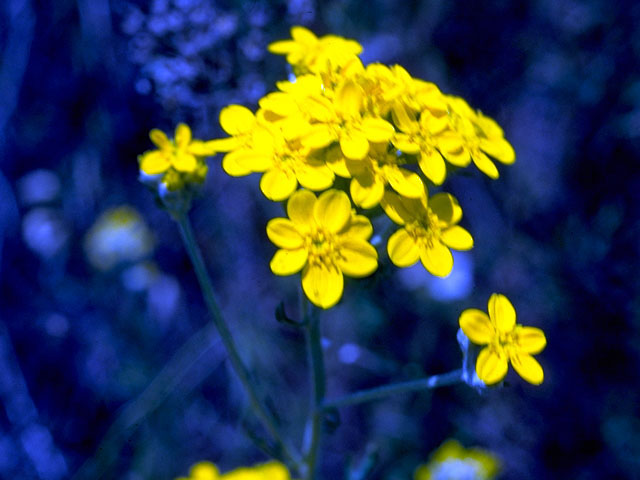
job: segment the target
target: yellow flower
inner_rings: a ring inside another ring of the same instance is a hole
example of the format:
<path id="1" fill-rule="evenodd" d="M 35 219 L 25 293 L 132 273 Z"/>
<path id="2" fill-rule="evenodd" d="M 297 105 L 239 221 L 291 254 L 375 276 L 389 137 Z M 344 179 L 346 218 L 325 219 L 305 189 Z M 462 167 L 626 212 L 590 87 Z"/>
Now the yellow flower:
<path id="1" fill-rule="evenodd" d="M 464 311 L 459 318 L 460 327 L 466 336 L 474 343 L 487 346 L 480 351 L 476 365 L 476 371 L 480 379 L 488 385 L 496 383 L 503 379 L 507 372 L 509 361 L 520 376 L 528 382 L 537 385 L 542 384 L 544 376 L 542 367 L 531 355 L 541 352 L 546 345 L 546 339 L 542 330 L 534 327 L 525 327 L 516 323 L 516 312 L 509 300 L 503 295 L 494 293 L 490 298 L 488 304 L 488 315 L 478 309 L 469 309 Z"/>
<path id="2" fill-rule="evenodd" d="M 372 143 L 366 157 L 361 160 L 353 160 L 342 157 L 338 159 L 330 159 L 328 164 L 337 174 L 348 178 L 352 177 L 350 184 L 350 193 L 355 204 L 363 208 L 373 208 L 382 200 L 386 185 L 390 185 L 398 194 L 410 198 L 420 198 L 424 191 L 423 183 L 419 176 L 411 171 L 400 167 L 399 160 L 395 150 L 389 150 L 389 143 Z"/>
<path id="3" fill-rule="evenodd" d="M 335 305 L 342 296 L 344 283 L 343 274 L 352 277 L 362 277 L 370 275 L 377 269 L 378 261 L 377 251 L 368 241 L 373 231 L 371 223 L 365 216 L 355 215 L 348 197 L 344 192 L 332 189 L 322 193 L 319 197 L 307 190 L 300 190 L 293 194 L 287 203 L 287 213 L 289 218 L 275 218 L 269 221 L 267 228 L 268 237 L 279 249 L 275 254 L 270 263 L 271 270 L 277 275 L 292 275 L 302 270 L 302 286 L 306 295 L 314 305 L 327 309 Z"/>
<path id="4" fill-rule="evenodd" d="M 446 96 L 451 110 L 450 119 L 451 130 L 443 133 L 439 143 L 439 147 L 445 158 L 454 165 L 466 166 L 472 160 L 478 169 L 494 180 L 499 177 L 499 172 L 495 165 L 487 155 L 488 154 L 505 164 L 512 164 L 515 160 L 515 154 L 512 147 L 502 136 L 502 129 L 491 119 L 475 112 L 463 99 L 451 96 Z"/>
<path id="5" fill-rule="evenodd" d="M 319 38 L 312 32 L 303 26 L 293 26 L 291 30 L 292 40 L 285 40 L 272 43 L 267 47 L 270 52 L 276 54 L 282 54 L 287 56 L 287 62 L 293 66 L 296 73 L 303 73 L 310 72 L 314 73 L 342 66 L 351 56 L 361 54 L 362 46 L 354 40 L 349 40 L 339 36 L 327 35 Z"/>
<path id="6" fill-rule="evenodd" d="M 163 180 L 170 189 L 180 188 L 185 181 L 193 181 L 202 182 L 206 176 L 207 168 L 204 157 L 215 154 L 216 150 L 211 143 L 192 139 L 191 129 L 185 123 L 179 123 L 176 128 L 174 140 L 170 140 L 165 133 L 157 129 L 151 130 L 149 137 L 158 149 L 143 153 L 139 158 L 140 169 L 147 175 L 155 175 L 164 174 Z"/>
<path id="7" fill-rule="evenodd" d="M 343 153 L 345 157 L 356 160 L 362 159 L 368 154 L 370 142 L 388 142 L 394 134 L 394 127 L 387 121 L 379 117 L 363 116 L 364 91 L 357 83 L 350 79 L 342 84 L 336 92 L 333 102 L 325 97 L 319 96 L 311 97 L 304 106 L 309 109 L 309 114 L 315 122 L 311 125 L 307 134 L 302 137 L 302 143 L 311 148 L 323 148 L 338 140 Z"/>
<path id="8" fill-rule="evenodd" d="M 253 140 L 253 133 L 257 125 L 257 120 L 253 113 L 246 107 L 239 105 L 230 105 L 222 109 L 219 118 L 221 126 L 225 132 L 232 136 L 227 138 L 212 140 L 209 144 L 219 152 L 229 152 L 223 157 L 222 166 L 226 173 L 232 176 L 242 176 L 250 174 L 251 170 L 245 166 L 245 161 L 246 157 L 251 155 L 252 144 Z"/>
<path id="9" fill-rule="evenodd" d="M 436 136 L 447 126 L 442 122 L 437 120 L 428 109 L 423 110 L 418 121 L 411 112 L 406 110 L 402 105 L 397 105 L 393 110 L 393 118 L 399 131 L 391 141 L 403 153 L 419 156 L 418 163 L 425 176 L 435 184 L 439 185 L 443 183 L 446 177 L 446 167 L 443 157 L 436 148 L 438 141 Z"/>
<path id="10" fill-rule="evenodd" d="M 210 462 L 200 462 L 194 465 L 190 470 L 189 477 L 180 477 L 175 480 L 290 480 L 290 475 L 286 467 L 282 464 L 274 461 L 256 465 L 249 467 L 240 467 L 221 475 L 216 465 Z"/>
<path id="11" fill-rule="evenodd" d="M 466 449 L 456 440 L 450 439 L 445 442 L 433 453 L 429 462 L 418 467 L 414 475 L 414 480 L 459 480 L 463 479 L 476 480 L 492 480 L 498 473 L 500 462 L 491 452 L 477 448 Z"/>
<path id="12" fill-rule="evenodd" d="M 404 227 L 392 234 L 388 241 L 387 250 L 391 260 L 397 267 L 409 267 L 420 259 L 425 269 L 434 275 L 444 277 L 452 271 L 453 259 L 450 248 L 457 250 L 470 250 L 473 246 L 473 239 L 467 230 L 457 225 L 462 217 L 462 210 L 455 198 L 447 193 L 439 193 L 429 198 L 426 187 L 423 194 L 419 199 L 404 198 L 387 191 L 382 198 L 381 205 L 391 220 Z"/>

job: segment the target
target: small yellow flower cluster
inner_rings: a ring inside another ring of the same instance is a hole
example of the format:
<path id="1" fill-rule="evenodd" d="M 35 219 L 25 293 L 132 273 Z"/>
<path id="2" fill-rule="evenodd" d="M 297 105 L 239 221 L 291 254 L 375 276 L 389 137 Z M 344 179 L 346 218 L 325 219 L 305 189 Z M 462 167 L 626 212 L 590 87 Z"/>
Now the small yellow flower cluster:
<path id="1" fill-rule="evenodd" d="M 546 339 L 542 330 L 534 327 L 525 327 L 516 323 L 516 312 L 510 301 L 504 295 L 493 293 L 488 302 L 488 309 L 489 315 L 477 309 L 466 309 L 459 318 L 459 325 L 463 332 L 473 343 L 486 346 L 479 353 L 476 364 L 476 372 L 479 378 L 487 385 L 495 384 L 506 376 L 509 361 L 518 374 L 529 383 L 536 385 L 542 384 L 544 377 L 543 369 L 538 362 L 532 355 L 540 352 L 546 347 Z"/>
<path id="2" fill-rule="evenodd" d="M 175 480 L 290 480 L 290 475 L 286 467 L 279 462 L 273 461 L 249 467 L 241 467 L 224 474 L 220 473 L 216 465 L 210 462 L 203 461 L 192 466 L 188 477 L 180 477 Z"/>
<path id="3" fill-rule="evenodd" d="M 450 439 L 445 442 L 433 453 L 429 462 L 418 467 L 414 475 L 414 480 L 452 480 L 457 479 L 492 480 L 498 473 L 500 466 L 498 458 L 488 451 L 478 448 L 465 449 L 457 440 Z"/>
<path id="4" fill-rule="evenodd" d="M 401 227 L 389 239 L 387 249 L 391 262 L 400 267 L 407 267 L 420 260 L 428 272 L 438 276 L 448 276 L 454 263 L 450 249 L 467 250 L 473 247 L 473 237 L 457 224 L 462 216 L 462 210 L 453 195 L 442 193 L 429 197 L 427 182 L 440 186 L 447 176 L 447 163 L 458 169 L 473 163 L 492 179 L 500 175 L 491 158 L 506 164 L 514 163 L 515 154 L 496 122 L 471 108 L 463 99 L 442 93 L 435 84 L 411 77 L 400 65 L 363 64 L 358 56 L 363 48 L 357 42 L 332 35 L 319 38 L 303 26 L 291 28 L 292 39 L 272 43 L 268 49 L 273 53 L 285 55 L 297 78 L 277 83 L 278 91 L 263 96 L 255 113 L 240 105 L 230 105 L 220 112 L 220 124 L 229 137 L 207 142 L 208 148 L 225 153 L 222 168 L 232 177 L 261 172 L 260 188 L 266 197 L 274 201 L 288 200 L 289 219 L 276 219 L 269 224 L 268 235 L 280 249 L 271 262 L 272 271 L 280 276 L 301 272 L 304 291 L 315 305 L 325 308 L 333 307 L 343 293 L 343 274 L 359 277 L 371 274 L 377 267 L 377 253 L 367 241 L 371 234 L 371 224 L 366 218 L 351 212 L 351 202 L 364 210 L 380 205 L 389 218 Z M 335 190 L 336 177 L 347 179 L 350 197 Z M 317 199 L 311 192 L 326 191 Z"/>
<path id="5" fill-rule="evenodd" d="M 192 139 L 192 132 L 188 125 L 181 123 L 176 127 L 174 140 L 170 140 L 165 133 L 157 129 L 152 129 L 149 135 L 151 140 L 158 148 L 155 150 L 147 151 L 138 157 L 141 171 L 148 176 L 162 175 L 161 180 L 171 191 L 182 189 L 185 185 L 194 183 L 199 184 L 203 182 L 208 170 L 204 158 L 215 154 L 216 150 L 211 147 L 211 142 Z"/>

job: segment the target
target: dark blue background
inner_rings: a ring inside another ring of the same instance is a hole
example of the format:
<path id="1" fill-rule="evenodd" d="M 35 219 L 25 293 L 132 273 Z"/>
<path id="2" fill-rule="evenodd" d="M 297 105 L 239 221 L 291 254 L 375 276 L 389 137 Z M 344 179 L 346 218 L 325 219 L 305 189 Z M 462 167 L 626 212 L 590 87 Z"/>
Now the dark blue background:
<path id="1" fill-rule="evenodd" d="M 255 109 L 257 100 L 288 74 L 284 59 L 266 53 L 267 43 L 289 37 L 289 26 L 303 23 L 319 34 L 335 33 L 362 42 L 364 62 L 400 63 L 414 76 L 429 80 L 498 120 L 515 149 L 518 161 L 493 182 L 477 172 L 451 178 L 443 187 L 458 196 L 477 246 L 467 255 L 460 255 L 450 281 L 433 280 L 421 267 L 400 273 L 385 260 L 375 278 L 347 284 L 343 303 L 322 317 L 330 396 L 387 382 L 456 369 L 461 359 L 455 338 L 458 314 L 467 307 L 484 308 L 491 292 L 504 292 L 514 303 L 521 323 L 544 328 L 549 347 L 538 356 L 547 376 L 542 387 L 532 387 L 510 372 L 506 387 L 480 396 L 464 385 L 342 409 L 339 427 L 324 438 L 323 478 L 340 478 L 349 461 L 358 461 L 368 449 L 378 455 L 370 478 L 405 479 L 446 437 L 489 449 L 502 459 L 504 479 L 568 479 L 639 478 L 640 464 L 640 305 L 638 212 L 640 203 L 640 6 L 635 2 L 544 0 L 533 2 L 258 1 L 6 0 L 0 4 L 0 287 L 0 478 L 67 479 L 87 461 L 107 478 L 174 478 L 199 459 L 212 459 L 224 470 L 266 459 L 242 433 L 254 427 L 252 414 L 241 407 L 243 397 L 208 321 L 195 278 L 174 225 L 137 180 L 137 155 L 150 147 L 147 132 L 156 126 L 170 132 L 180 120 L 190 123 L 199 138 L 223 136 L 216 119 L 222 106 L 236 102 Z M 267 220 L 283 210 L 260 195 L 256 178 L 232 179 L 222 172 L 219 157 L 213 158 L 204 196 L 196 202 L 192 217 L 223 308 L 246 360 L 288 432 L 298 442 L 307 407 L 308 389 L 302 334 L 275 321 L 273 313 L 281 299 L 295 316 L 297 277 L 274 278 L 267 263 L 274 250 L 263 231 Z M 90 268 L 82 247 L 83 237 L 103 210 L 123 203 L 139 209 L 157 237 L 153 259 L 160 279 L 148 290 L 132 291 L 123 280 L 123 267 L 104 273 Z"/>

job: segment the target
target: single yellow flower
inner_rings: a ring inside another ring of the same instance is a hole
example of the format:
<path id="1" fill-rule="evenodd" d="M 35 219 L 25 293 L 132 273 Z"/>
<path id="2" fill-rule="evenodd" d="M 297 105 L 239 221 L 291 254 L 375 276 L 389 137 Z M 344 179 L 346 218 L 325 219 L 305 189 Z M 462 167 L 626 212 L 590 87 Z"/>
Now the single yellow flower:
<path id="1" fill-rule="evenodd" d="M 175 138 L 171 141 L 162 130 L 154 129 L 149 134 L 151 141 L 159 148 L 142 154 L 139 159 L 141 171 L 149 175 L 155 175 L 167 172 L 171 169 L 183 173 L 196 173 L 203 163 L 203 157 L 214 155 L 216 151 L 211 142 L 207 142 L 192 139 L 191 129 L 185 123 L 179 123 L 175 131 Z"/>
<path id="2" fill-rule="evenodd" d="M 407 267 L 413 265 L 420 259 L 425 269 L 434 275 L 444 277 L 450 273 L 453 267 L 453 259 L 450 248 L 457 250 L 470 250 L 473 246 L 473 239 L 469 232 L 457 224 L 462 217 L 462 210 L 457 200 L 449 193 L 439 193 L 429 198 L 426 187 L 420 199 L 405 198 L 388 191 L 382 197 L 381 205 L 391 220 L 404 227 L 392 234 L 388 241 L 387 250 L 391 260 L 397 267 Z"/>
<path id="3" fill-rule="evenodd" d="M 503 379 L 507 372 L 509 361 L 520 376 L 528 382 L 537 385 L 543 383 L 544 375 L 542 366 L 531 356 L 542 351 L 546 345 L 546 339 L 542 330 L 534 327 L 525 327 L 516 323 L 516 312 L 510 301 L 504 295 L 493 293 L 488 302 L 488 315 L 478 309 L 469 309 L 464 311 L 459 318 L 460 327 L 466 336 L 474 343 L 487 346 L 480 351 L 476 365 L 476 371 L 480 379 L 488 385 L 496 383 Z"/>
<path id="4" fill-rule="evenodd" d="M 388 185 L 400 195 L 410 198 L 420 198 L 424 191 L 423 182 L 417 174 L 400 166 L 399 158 L 395 149 L 389 149 L 389 142 L 383 143 L 372 143 L 366 157 L 361 160 L 352 160 L 347 158 L 331 159 L 328 164 L 337 174 L 351 179 L 350 186 L 350 193 L 354 203 L 360 207 L 369 209 L 378 205 L 384 195 L 385 187 Z"/>
<path id="5" fill-rule="evenodd" d="M 319 38 L 312 32 L 303 26 L 293 26 L 291 30 L 292 39 L 279 41 L 270 44 L 267 49 L 272 53 L 286 55 L 288 63 L 292 65 L 297 73 L 303 73 L 310 72 L 314 73 L 342 66 L 351 56 L 360 54 L 363 48 L 358 42 L 334 35 L 327 35 Z"/>
<path id="6" fill-rule="evenodd" d="M 301 140 L 304 145 L 311 148 L 323 148 L 338 140 L 345 157 L 356 160 L 364 159 L 369 150 L 370 142 L 388 142 L 394 134 L 394 127 L 387 121 L 379 117 L 368 116 L 364 114 L 364 91 L 355 81 L 348 79 L 337 90 L 333 101 L 323 96 L 310 97 L 305 105 L 314 122 Z"/>
<path id="7" fill-rule="evenodd" d="M 335 305 L 342 296 L 344 283 L 343 274 L 352 277 L 364 277 L 370 275 L 378 268 L 378 258 L 377 251 L 368 241 L 373 232 L 372 224 L 366 217 L 355 214 L 351 207 L 351 203 L 346 193 L 333 189 L 323 192 L 317 199 L 315 194 L 307 190 L 299 190 L 292 195 L 287 204 L 287 213 L 289 218 L 274 218 L 267 224 L 267 234 L 270 239 L 279 249 L 275 254 L 270 263 L 271 270 L 277 275 L 292 275 L 302 270 L 302 286 L 306 295 L 314 305 L 327 309 Z"/>
<path id="8" fill-rule="evenodd" d="M 445 442 L 433 453 L 429 462 L 418 467 L 414 475 L 414 480 L 458 480 L 462 479 L 479 480 L 492 480 L 499 471 L 500 463 L 497 457 L 490 452 L 479 448 L 472 448 L 466 449 L 456 440 L 450 439 Z"/>

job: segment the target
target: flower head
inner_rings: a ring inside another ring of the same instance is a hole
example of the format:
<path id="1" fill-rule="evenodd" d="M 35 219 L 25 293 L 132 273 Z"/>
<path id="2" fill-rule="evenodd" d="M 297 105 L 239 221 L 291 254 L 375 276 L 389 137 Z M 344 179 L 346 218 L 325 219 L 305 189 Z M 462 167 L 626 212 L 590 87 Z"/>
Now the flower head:
<path id="1" fill-rule="evenodd" d="M 327 35 L 319 38 L 312 32 L 303 26 L 293 26 L 291 30 L 292 39 L 273 42 L 267 47 L 271 53 L 286 55 L 288 63 L 292 65 L 297 73 L 303 73 L 310 72 L 317 73 L 328 68 L 328 66 L 341 67 L 351 56 L 360 54 L 363 48 L 358 42 L 334 35 Z"/>
<path id="2" fill-rule="evenodd" d="M 391 220 L 402 226 L 388 239 L 387 250 L 391 260 L 397 267 L 408 267 L 420 260 L 427 271 L 437 276 L 444 277 L 450 273 L 453 267 L 453 259 L 450 248 L 457 250 L 470 250 L 473 246 L 473 239 L 469 232 L 457 224 L 462 217 L 462 210 L 455 198 L 447 193 L 439 193 L 428 199 L 426 186 L 423 195 L 417 199 L 403 197 L 387 191 L 382 198 L 381 205 Z"/>
<path id="3" fill-rule="evenodd" d="M 192 139 L 192 132 L 188 125 L 181 123 L 176 127 L 174 140 L 170 140 L 165 133 L 157 129 L 150 130 L 150 140 L 159 148 L 142 153 L 139 158 L 140 169 L 144 174 L 153 176 L 162 174 L 162 180 L 170 190 L 178 190 L 186 183 L 202 183 L 207 173 L 207 166 L 203 159 L 216 153 L 216 149 L 212 147 L 211 143 Z"/>
<path id="4" fill-rule="evenodd" d="M 478 448 L 465 449 L 460 443 L 452 439 L 442 444 L 432 455 L 430 461 L 426 464 L 421 465 L 415 470 L 414 480 L 460 480 L 464 479 L 483 480 L 492 480 L 499 470 L 499 461 L 492 453 Z"/>
<path id="5" fill-rule="evenodd" d="M 319 197 L 307 190 L 296 191 L 290 198 L 287 204 L 288 218 L 274 218 L 267 224 L 267 233 L 270 239 L 279 249 L 275 254 L 270 263 L 271 270 L 277 275 L 292 275 L 302 270 L 302 286 L 306 295 L 314 305 L 327 309 L 335 305 L 342 296 L 344 283 L 343 274 L 353 277 L 361 277 L 368 276 L 376 270 L 378 265 L 377 251 L 368 241 L 373 231 L 371 223 L 366 217 L 357 215 L 352 211 L 350 201 L 345 192 L 332 189 L 322 193 Z"/>
<path id="6" fill-rule="evenodd" d="M 543 369 L 532 355 L 541 352 L 546 345 L 546 339 L 542 330 L 534 327 L 526 327 L 516 323 L 516 312 L 510 301 L 503 295 L 495 293 L 490 297 L 488 304 L 489 315 L 477 309 L 466 309 L 459 318 L 460 327 L 466 336 L 474 343 L 481 345 L 487 345 L 479 353 L 476 365 L 477 376 L 488 385 L 497 383 L 506 376 L 509 361 L 518 374 L 528 382 L 537 385 L 541 384 L 544 378 Z"/>

